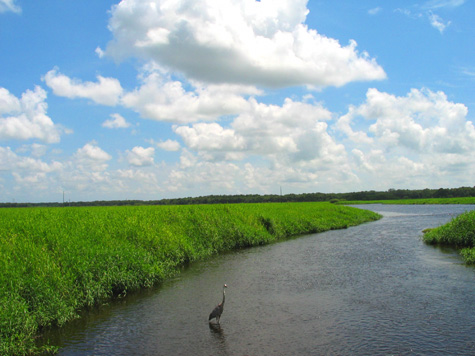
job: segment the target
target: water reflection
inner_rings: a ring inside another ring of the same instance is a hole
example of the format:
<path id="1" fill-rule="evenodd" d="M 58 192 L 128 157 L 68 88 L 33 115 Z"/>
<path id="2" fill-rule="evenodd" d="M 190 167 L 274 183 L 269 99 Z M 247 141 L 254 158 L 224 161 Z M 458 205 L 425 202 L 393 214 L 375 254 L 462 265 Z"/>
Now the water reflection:
<path id="1" fill-rule="evenodd" d="M 216 346 L 211 349 L 215 350 L 219 350 L 221 355 L 228 355 L 226 341 L 226 336 L 224 331 L 220 324 L 214 323 L 209 323 L 210 334 L 215 345 Z"/>

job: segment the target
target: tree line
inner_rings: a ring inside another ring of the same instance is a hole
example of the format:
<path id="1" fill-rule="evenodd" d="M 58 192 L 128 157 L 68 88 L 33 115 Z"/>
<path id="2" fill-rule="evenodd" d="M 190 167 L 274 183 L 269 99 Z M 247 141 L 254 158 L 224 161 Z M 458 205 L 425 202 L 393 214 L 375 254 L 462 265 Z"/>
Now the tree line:
<path id="1" fill-rule="evenodd" d="M 154 200 L 108 200 L 67 202 L 63 203 L 57 202 L 33 203 L 0 203 L 0 207 L 50 207 L 73 206 L 95 206 L 148 205 L 180 205 L 203 204 L 224 204 L 247 203 L 290 202 L 312 202 L 365 200 L 363 201 L 383 200 L 418 199 L 443 198 L 471 197 L 475 197 L 475 187 L 470 187 L 448 188 L 413 190 L 403 189 L 390 189 L 386 191 L 366 191 L 342 193 L 319 193 L 285 194 L 286 195 L 270 194 L 265 195 L 253 194 L 229 195 L 214 195 Z"/>

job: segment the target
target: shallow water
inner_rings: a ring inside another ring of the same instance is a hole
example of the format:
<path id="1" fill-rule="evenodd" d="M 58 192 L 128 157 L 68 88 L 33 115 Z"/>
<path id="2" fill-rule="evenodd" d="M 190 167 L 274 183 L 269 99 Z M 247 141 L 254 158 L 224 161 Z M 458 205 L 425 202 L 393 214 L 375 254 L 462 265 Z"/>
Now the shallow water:
<path id="1" fill-rule="evenodd" d="M 60 356 L 89 355 L 296 355 L 475 355 L 475 268 L 464 266 L 456 252 L 427 246 L 421 241 L 422 229 L 442 225 L 458 214 L 475 206 L 433 205 L 419 206 L 368 205 L 363 208 L 384 214 L 384 219 L 347 229 L 305 236 L 284 242 L 244 250 L 219 256 L 205 262 L 194 263 L 176 278 L 155 289 L 127 297 L 48 335 L 51 342 L 61 345 Z M 220 326 L 208 323 L 208 315 L 222 297 L 222 286 L 228 284 L 225 307 Z"/>

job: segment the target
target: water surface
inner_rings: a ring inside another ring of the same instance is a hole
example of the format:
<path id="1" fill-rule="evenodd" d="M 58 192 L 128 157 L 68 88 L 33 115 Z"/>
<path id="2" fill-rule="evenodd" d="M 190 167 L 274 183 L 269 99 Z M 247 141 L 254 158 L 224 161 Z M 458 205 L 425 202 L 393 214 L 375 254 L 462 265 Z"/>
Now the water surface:
<path id="1" fill-rule="evenodd" d="M 296 239 L 218 256 L 205 262 L 194 263 L 176 278 L 155 289 L 126 298 L 87 316 L 48 336 L 52 342 L 61 345 L 60 356 L 88 355 L 126 356 L 135 355 L 422 355 L 475 355 L 475 268 L 464 266 L 454 250 L 443 250 L 426 245 L 421 241 L 422 229 L 442 225 L 458 214 L 475 206 L 435 205 L 417 206 L 368 205 L 363 207 L 384 214 L 384 219 L 347 229 L 305 236 Z M 225 307 L 220 326 L 210 325 L 206 318 L 222 297 L 222 286 L 228 284 Z"/>

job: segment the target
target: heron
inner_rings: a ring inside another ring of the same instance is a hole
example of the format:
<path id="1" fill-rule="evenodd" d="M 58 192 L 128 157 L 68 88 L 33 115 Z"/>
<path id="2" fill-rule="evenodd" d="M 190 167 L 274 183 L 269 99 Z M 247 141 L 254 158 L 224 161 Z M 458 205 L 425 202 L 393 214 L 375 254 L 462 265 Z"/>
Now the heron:
<path id="1" fill-rule="evenodd" d="M 209 320 L 210 322 L 213 318 L 217 318 L 216 319 L 217 324 L 219 324 L 219 321 L 224 309 L 225 297 L 225 290 L 227 287 L 227 285 L 225 283 L 223 286 L 223 297 L 222 302 L 218 304 L 210 314 L 209 316 Z"/>

